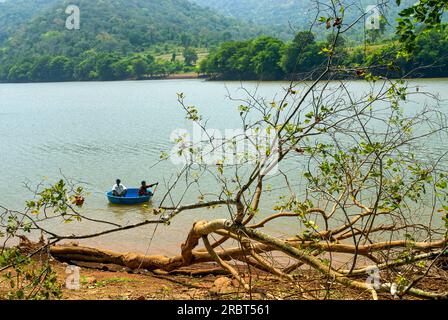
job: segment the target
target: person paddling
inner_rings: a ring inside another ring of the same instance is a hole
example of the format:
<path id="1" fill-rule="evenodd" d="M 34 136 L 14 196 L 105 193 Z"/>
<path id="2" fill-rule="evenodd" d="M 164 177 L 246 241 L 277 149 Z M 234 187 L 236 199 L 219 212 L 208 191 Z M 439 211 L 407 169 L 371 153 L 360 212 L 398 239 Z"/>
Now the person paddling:
<path id="1" fill-rule="evenodd" d="M 139 196 L 146 196 L 152 194 L 148 189 L 158 185 L 160 183 L 156 183 L 151 185 L 147 185 L 146 182 L 147 181 L 142 181 L 141 184 L 141 186 L 139 190 Z"/>

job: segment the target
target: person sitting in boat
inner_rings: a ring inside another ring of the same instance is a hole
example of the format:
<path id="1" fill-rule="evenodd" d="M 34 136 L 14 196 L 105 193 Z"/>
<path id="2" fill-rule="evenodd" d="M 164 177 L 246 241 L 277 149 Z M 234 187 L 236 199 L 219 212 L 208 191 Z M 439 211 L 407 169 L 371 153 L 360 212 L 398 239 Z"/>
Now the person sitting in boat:
<path id="1" fill-rule="evenodd" d="M 148 189 L 153 187 L 159 184 L 157 183 L 151 185 L 147 185 L 146 182 L 147 181 L 142 181 L 141 184 L 141 186 L 139 190 L 139 196 L 141 197 L 143 196 L 147 196 L 151 194 L 151 193 Z"/>
<path id="2" fill-rule="evenodd" d="M 123 184 L 122 186 L 121 181 L 122 180 L 118 179 L 116 180 L 116 184 L 114 185 L 112 190 L 113 196 L 120 197 L 125 197 L 127 193 L 127 189 Z"/>

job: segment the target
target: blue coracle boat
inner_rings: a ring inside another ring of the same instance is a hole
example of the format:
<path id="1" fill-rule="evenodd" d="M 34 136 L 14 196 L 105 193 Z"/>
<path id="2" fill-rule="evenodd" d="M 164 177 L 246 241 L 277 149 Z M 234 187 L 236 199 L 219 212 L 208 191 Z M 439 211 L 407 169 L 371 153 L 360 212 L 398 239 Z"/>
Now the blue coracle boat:
<path id="1" fill-rule="evenodd" d="M 110 203 L 114 204 L 125 205 L 131 205 L 145 203 L 149 202 L 152 198 L 153 194 L 150 190 L 148 195 L 144 196 L 139 196 L 138 191 L 139 193 L 139 189 L 128 189 L 127 195 L 124 197 L 119 197 L 113 196 L 112 191 L 106 193 L 106 195 Z"/>

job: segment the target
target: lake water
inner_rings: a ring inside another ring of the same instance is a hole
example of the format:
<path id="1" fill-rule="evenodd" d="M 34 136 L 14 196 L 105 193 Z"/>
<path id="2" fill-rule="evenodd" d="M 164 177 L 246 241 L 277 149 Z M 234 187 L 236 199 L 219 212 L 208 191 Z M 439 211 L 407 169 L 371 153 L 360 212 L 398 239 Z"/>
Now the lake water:
<path id="1" fill-rule="evenodd" d="M 227 99 L 229 93 L 235 97 L 243 97 L 242 85 L 269 99 L 282 93 L 287 84 L 279 82 L 254 83 L 224 82 L 205 82 L 201 80 L 169 80 L 161 81 L 19 84 L 0 84 L 0 204 L 16 210 L 23 209 L 25 201 L 32 198 L 33 194 L 24 185 L 36 186 L 40 181 L 54 182 L 63 175 L 85 182 L 90 193 L 82 212 L 93 218 L 110 220 L 122 224 L 137 222 L 154 218 L 142 207 L 118 207 L 109 205 L 104 194 L 119 176 L 127 187 L 138 186 L 142 179 L 152 182 L 167 179 L 179 168 L 168 162 L 156 167 L 151 167 L 158 159 L 162 150 L 169 151 L 172 147 L 169 137 L 173 131 L 180 128 L 191 130 L 191 123 L 186 120 L 177 100 L 177 93 L 184 92 L 189 105 L 196 105 L 209 121 L 209 126 L 220 129 L 241 127 L 237 108 L 240 103 Z M 153 235 L 154 225 L 129 232 L 125 232 L 82 242 L 91 245 L 123 251 L 134 251 L 153 253 L 176 254 L 193 222 L 202 218 L 228 217 L 225 210 L 211 216 L 211 211 L 203 210 L 198 212 L 186 212 L 176 218 L 170 226 L 159 226 L 149 249 L 148 245 Z M 448 99 L 448 80 L 415 80 L 413 84 L 433 93 L 439 94 L 441 99 Z M 97 230 L 88 224 L 59 226 L 61 232 L 75 232 L 85 234 Z M 353 81 L 350 88 L 356 91 L 366 90 L 366 83 Z M 291 232 L 286 223 L 273 232 Z M 426 101 L 420 99 L 409 104 L 423 105 Z M 159 201 L 156 194 L 154 205 Z M 447 106 L 442 102 L 442 109 Z"/>

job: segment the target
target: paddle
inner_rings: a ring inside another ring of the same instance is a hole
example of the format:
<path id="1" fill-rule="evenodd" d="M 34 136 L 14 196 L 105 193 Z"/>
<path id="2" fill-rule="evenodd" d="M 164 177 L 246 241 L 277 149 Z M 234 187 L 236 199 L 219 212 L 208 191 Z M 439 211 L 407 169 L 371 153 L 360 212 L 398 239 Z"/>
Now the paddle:
<path id="1" fill-rule="evenodd" d="M 148 188 L 151 188 L 155 186 L 155 188 L 153 192 L 151 193 L 154 195 L 156 191 L 159 184 L 159 182 L 155 183 L 151 185 L 148 186 Z"/>

